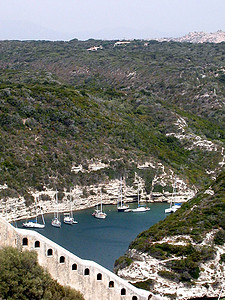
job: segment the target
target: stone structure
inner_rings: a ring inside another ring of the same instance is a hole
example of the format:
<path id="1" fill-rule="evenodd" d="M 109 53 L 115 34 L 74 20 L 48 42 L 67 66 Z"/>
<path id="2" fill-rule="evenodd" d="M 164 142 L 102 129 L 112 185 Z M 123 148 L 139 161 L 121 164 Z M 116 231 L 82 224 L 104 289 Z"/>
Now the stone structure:
<path id="1" fill-rule="evenodd" d="M 150 293 L 150 292 L 137 288 L 130 284 L 126 281 L 93 261 L 83 260 L 35 231 L 15 228 L 1 217 L 0 218 L 0 247 L 9 246 L 30 250 L 35 250 L 38 254 L 38 260 L 40 265 L 47 269 L 53 278 L 63 285 L 67 285 L 81 292 L 86 300 L 135 300 L 160 299 Z"/>

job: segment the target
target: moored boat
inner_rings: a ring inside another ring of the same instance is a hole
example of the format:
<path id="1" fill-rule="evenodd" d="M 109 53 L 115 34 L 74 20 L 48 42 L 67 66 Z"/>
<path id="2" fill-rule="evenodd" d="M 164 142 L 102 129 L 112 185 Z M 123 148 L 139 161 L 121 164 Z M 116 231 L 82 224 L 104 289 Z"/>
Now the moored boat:
<path id="1" fill-rule="evenodd" d="M 120 188 L 120 201 L 118 202 L 117 207 L 118 212 L 123 212 L 129 209 L 129 205 L 124 204 L 123 199 L 123 194 L 122 183 L 122 179 L 121 177 Z"/>
<path id="2" fill-rule="evenodd" d="M 97 209 L 92 213 L 92 217 L 93 216 L 96 218 L 101 219 L 105 219 L 107 216 L 107 214 L 103 212 L 102 205 L 102 193 L 101 195 L 101 200 L 100 209 L 99 211 L 98 206 L 97 204 Z"/>
<path id="3" fill-rule="evenodd" d="M 136 213 L 141 212 L 151 211 L 150 210 L 150 208 L 146 206 L 140 205 L 139 201 L 140 202 L 139 187 L 138 185 L 138 205 L 137 208 L 133 209 L 132 208 L 132 212 Z"/>
<path id="4" fill-rule="evenodd" d="M 28 228 L 32 228 L 41 229 L 45 228 L 45 221 L 44 216 L 42 210 L 41 211 L 42 223 L 39 223 L 38 220 L 37 205 L 37 201 L 38 203 L 36 196 L 35 197 L 35 204 L 36 216 L 35 220 L 31 220 L 26 222 L 22 224 L 23 227 Z M 39 198 L 38 199 L 39 201 Z"/>
<path id="5" fill-rule="evenodd" d="M 59 218 L 58 205 L 58 193 L 57 190 L 55 195 L 56 207 L 56 211 L 54 213 L 54 217 L 51 222 L 51 225 L 54 227 L 60 228 L 61 226 L 61 222 Z"/>
<path id="6" fill-rule="evenodd" d="M 64 213 L 64 223 L 70 225 L 77 224 L 78 222 L 74 220 L 72 208 L 72 200 L 71 189 L 70 191 L 70 212 L 68 213 Z"/>

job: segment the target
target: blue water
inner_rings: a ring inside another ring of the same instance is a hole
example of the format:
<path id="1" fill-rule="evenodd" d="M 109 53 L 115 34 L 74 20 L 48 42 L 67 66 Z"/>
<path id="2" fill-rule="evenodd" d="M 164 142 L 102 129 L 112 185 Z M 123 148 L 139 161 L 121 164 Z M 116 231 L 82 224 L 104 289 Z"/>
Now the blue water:
<path id="1" fill-rule="evenodd" d="M 45 216 L 46 225 L 45 229 L 37 229 L 38 232 L 62 246 L 71 252 L 84 259 L 90 259 L 100 264 L 110 270 L 113 270 L 115 260 L 125 253 L 132 240 L 141 232 L 147 229 L 160 220 L 165 218 L 164 210 L 169 206 L 165 203 L 156 203 L 147 205 L 152 209 L 151 210 L 143 213 L 118 213 L 115 205 L 110 205 L 104 206 L 104 210 L 107 214 L 107 219 L 97 219 L 92 216 L 93 209 L 88 209 L 74 212 L 74 217 L 78 224 L 72 225 L 68 225 L 63 223 L 61 228 L 52 227 L 50 223 L 53 215 L 49 214 Z M 138 205 L 135 203 L 130 204 L 130 208 L 134 208 Z M 20 227 L 24 221 L 20 221 L 16 224 Z M 61 214 L 61 221 L 63 221 L 63 217 Z"/>

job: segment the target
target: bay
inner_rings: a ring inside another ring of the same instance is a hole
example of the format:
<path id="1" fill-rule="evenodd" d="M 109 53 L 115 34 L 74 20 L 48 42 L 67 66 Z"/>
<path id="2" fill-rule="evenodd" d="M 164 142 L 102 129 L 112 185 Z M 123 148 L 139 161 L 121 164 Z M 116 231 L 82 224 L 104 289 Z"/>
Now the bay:
<path id="1" fill-rule="evenodd" d="M 116 205 L 110 205 L 104 206 L 103 210 L 107 213 L 107 219 L 97 219 L 92 216 L 93 208 L 77 211 L 74 212 L 74 217 L 78 224 L 68 225 L 63 223 L 63 214 L 61 214 L 62 227 L 60 228 L 51 227 L 51 220 L 54 214 L 49 214 L 45 216 L 46 226 L 44 229 L 35 229 L 40 233 L 81 258 L 92 260 L 112 271 L 115 260 L 125 253 L 129 245 L 139 233 L 147 229 L 159 221 L 165 218 L 164 210 L 168 207 L 168 203 L 152 203 L 147 205 L 150 207 L 150 211 L 138 213 L 118 213 L 117 210 Z M 22 227 L 23 220 L 17 222 L 17 227 Z M 137 203 L 129 204 L 130 208 L 136 208 Z"/>

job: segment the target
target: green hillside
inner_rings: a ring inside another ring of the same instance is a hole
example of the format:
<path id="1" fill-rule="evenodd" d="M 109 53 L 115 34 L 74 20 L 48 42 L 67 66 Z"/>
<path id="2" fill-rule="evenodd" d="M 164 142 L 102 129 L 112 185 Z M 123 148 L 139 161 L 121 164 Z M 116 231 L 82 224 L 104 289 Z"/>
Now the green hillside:
<path id="1" fill-rule="evenodd" d="M 166 260 L 170 258 L 180 258 L 169 260 L 164 264 L 168 271 L 162 271 L 159 275 L 167 278 L 173 281 L 191 282 L 199 277 L 201 270 L 199 264 L 214 259 L 216 252 L 215 246 L 225 244 L 225 196 L 224 192 L 225 188 L 225 172 L 222 172 L 215 182 L 209 187 L 210 193 L 205 190 L 198 193 L 194 198 L 183 204 L 181 208 L 174 213 L 145 231 L 139 234 L 135 240 L 130 244 L 129 249 L 136 249 L 142 253 L 146 253 L 155 258 L 161 260 Z M 119 258 L 116 262 L 116 269 L 122 268 L 132 263 L 129 252 L 123 257 Z M 178 245 L 164 242 L 160 242 L 163 238 L 170 237 L 176 237 L 180 237 L 180 241 L 185 242 L 185 245 Z M 215 234 L 212 243 L 209 239 L 205 244 L 201 244 L 206 237 L 207 233 L 211 232 L 215 229 Z M 225 261 L 225 257 L 222 253 L 220 260 L 221 264 Z"/>
<path id="2" fill-rule="evenodd" d="M 89 40 L 84 42 L 73 40 L 69 42 L 27 41 L 0 41 L 0 165 L 1 175 L 0 184 L 7 184 L 9 189 L 0 192 L 2 197 L 21 194 L 25 196 L 28 204 L 30 200 L 28 192 L 31 187 L 42 191 L 44 185 L 62 190 L 76 184 L 87 185 L 126 175 L 128 182 L 132 180 L 136 171 L 148 181 L 148 193 L 155 170 L 142 171 L 137 169 L 137 163 L 146 161 L 151 158 L 173 170 L 188 183 L 201 187 L 209 182 L 210 176 L 208 171 L 212 170 L 218 173 L 221 169 L 219 163 L 222 159 L 221 152 L 225 142 L 224 73 L 225 58 L 224 44 L 207 44 L 201 45 L 173 43 L 159 43 L 155 41 L 133 41 L 125 46 L 115 46 L 115 41 L 103 41 Z M 196 135 L 217 145 L 217 151 L 208 151 L 200 147 L 190 147 L 192 142 L 167 133 L 178 133 L 175 123 L 179 117 L 187 123 L 186 130 L 189 135 Z M 85 169 L 92 158 L 109 163 L 109 167 L 95 172 L 94 176 L 88 172 L 75 174 L 71 170 L 72 166 L 82 164 Z M 89 47 L 102 45 L 98 51 L 86 51 Z"/>

